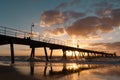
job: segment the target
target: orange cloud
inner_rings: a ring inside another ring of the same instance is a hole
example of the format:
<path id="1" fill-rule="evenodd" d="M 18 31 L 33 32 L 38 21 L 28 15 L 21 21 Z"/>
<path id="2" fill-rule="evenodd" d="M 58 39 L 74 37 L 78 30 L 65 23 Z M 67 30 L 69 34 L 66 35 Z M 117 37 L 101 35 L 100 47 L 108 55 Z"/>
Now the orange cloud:
<path id="1" fill-rule="evenodd" d="M 46 11 L 41 15 L 40 20 L 40 26 L 43 27 L 50 27 L 54 25 L 64 24 L 64 23 L 70 19 L 75 19 L 83 16 L 86 14 L 79 12 L 71 11 L 67 11 L 61 12 L 57 10 L 48 10 L 50 11 Z"/>
<path id="2" fill-rule="evenodd" d="M 44 36 L 50 35 L 49 36 L 49 37 L 56 36 L 61 36 L 65 34 L 66 34 L 65 28 L 56 28 L 53 30 L 47 30 L 44 32 Z"/>
<path id="3" fill-rule="evenodd" d="M 50 27 L 56 25 L 63 24 L 68 21 L 69 23 L 69 19 L 71 19 L 74 21 L 72 22 L 68 25 L 67 26 L 65 29 L 61 28 L 59 28 L 57 27 L 52 30 L 47 30 L 47 34 L 48 33 L 55 35 L 61 35 L 66 34 L 70 36 L 81 37 L 85 39 L 94 40 L 102 40 L 102 37 L 98 34 L 101 33 L 105 34 L 108 33 L 113 32 L 115 27 L 119 28 L 120 22 L 120 9 L 113 9 L 109 7 L 108 7 L 105 9 L 100 13 L 99 14 L 103 15 L 101 16 L 86 16 L 86 14 L 80 12 L 70 11 L 65 11 L 61 12 L 57 10 L 52 10 L 46 11 L 42 14 L 40 24 L 42 25 L 40 26 L 46 27 Z M 105 2 L 104 5 L 106 4 Z"/>
<path id="4" fill-rule="evenodd" d="M 89 46 L 97 49 L 98 48 L 100 48 L 100 50 L 109 51 L 111 53 L 116 52 L 118 56 L 119 54 L 120 56 L 120 42 L 114 42 L 112 43 L 97 43 L 89 44 Z"/>
<path id="5" fill-rule="evenodd" d="M 48 10 L 50 11 L 46 11 L 41 15 L 40 22 L 40 26 L 43 27 L 48 27 L 58 24 L 64 23 L 66 20 L 67 19 L 63 13 L 56 10 Z"/>

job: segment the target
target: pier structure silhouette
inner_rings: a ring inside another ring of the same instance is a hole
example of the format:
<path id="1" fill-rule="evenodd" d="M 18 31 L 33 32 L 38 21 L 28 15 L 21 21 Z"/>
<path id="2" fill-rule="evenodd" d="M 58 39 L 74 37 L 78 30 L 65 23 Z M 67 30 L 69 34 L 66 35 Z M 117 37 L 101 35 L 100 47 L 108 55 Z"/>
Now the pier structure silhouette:
<path id="1" fill-rule="evenodd" d="M 58 50 L 62 50 L 63 52 L 62 58 L 65 60 L 67 59 L 66 51 L 72 51 L 75 56 L 76 59 L 78 59 L 82 57 L 101 57 L 116 56 L 116 53 L 109 53 L 101 51 L 97 51 L 93 50 L 83 49 L 78 47 L 74 47 L 69 45 L 64 41 L 56 39 L 45 37 L 41 35 L 36 35 L 38 36 L 34 38 L 34 34 L 31 32 L 26 32 L 24 31 L 11 28 L 0 26 L 0 45 L 3 45 L 10 44 L 10 49 L 11 59 L 11 63 L 14 63 L 15 61 L 14 56 L 15 52 L 14 51 L 15 47 L 14 49 L 14 44 L 25 45 L 30 46 L 31 50 L 30 60 L 33 60 L 35 56 L 35 49 L 38 48 L 44 48 L 44 50 L 46 61 L 50 61 L 48 60 L 52 59 L 53 54 L 52 56 L 53 51 L 57 49 Z M 49 48 L 51 50 L 50 55 L 50 56 L 49 58 L 48 53 L 46 48 Z M 78 57 L 75 52 L 75 51 L 79 52 Z M 85 55 L 86 53 L 87 55 L 87 56 Z M 57 52 L 56 54 L 58 54 Z"/>

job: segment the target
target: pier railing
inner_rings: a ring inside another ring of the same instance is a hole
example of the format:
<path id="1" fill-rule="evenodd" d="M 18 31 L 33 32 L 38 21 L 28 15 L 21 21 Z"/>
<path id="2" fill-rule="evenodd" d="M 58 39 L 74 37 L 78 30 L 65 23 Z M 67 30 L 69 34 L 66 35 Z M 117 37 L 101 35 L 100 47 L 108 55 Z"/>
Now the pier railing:
<path id="1" fill-rule="evenodd" d="M 42 35 L 37 35 L 37 34 L 24 31 L 11 28 L 0 26 L 0 34 L 4 35 L 9 36 L 20 38 L 31 38 L 31 40 L 34 40 L 43 42 L 56 44 L 63 45 L 67 45 L 65 46 L 69 45 L 64 41 L 52 38 L 46 37 L 45 37 Z"/>

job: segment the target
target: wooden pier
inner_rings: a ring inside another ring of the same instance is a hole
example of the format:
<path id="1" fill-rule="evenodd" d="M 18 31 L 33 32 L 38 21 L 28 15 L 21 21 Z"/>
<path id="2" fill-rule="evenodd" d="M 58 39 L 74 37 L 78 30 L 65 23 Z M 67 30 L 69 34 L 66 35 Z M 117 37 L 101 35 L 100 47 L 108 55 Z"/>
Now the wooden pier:
<path id="1" fill-rule="evenodd" d="M 11 63 L 14 63 L 15 62 L 14 55 L 15 54 L 14 51 L 14 44 L 25 45 L 30 46 L 31 50 L 30 60 L 33 60 L 35 56 L 35 49 L 38 48 L 44 48 L 45 58 L 46 56 L 46 61 L 49 61 L 52 57 L 53 50 L 57 50 L 55 49 L 59 50 L 58 49 L 63 51 L 63 59 L 67 59 L 66 52 L 67 51 L 72 51 L 75 56 L 76 59 L 79 59 L 81 57 L 85 57 L 85 54 L 87 54 L 87 57 L 100 57 L 98 56 L 103 57 L 112 56 L 116 56 L 116 54 L 114 53 L 108 53 L 99 51 L 95 51 L 91 50 L 83 49 L 75 47 L 69 46 L 63 41 L 58 40 L 49 38 L 44 38 L 44 37 L 40 35 L 39 34 L 37 39 L 30 38 L 32 37 L 29 35 L 33 35 L 34 34 L 30 33 L 14 29 L 0 26 L 0 45 L 10 44 L 11 56 Z M 50 55 L 50 59 L 48 56 L 47 49 L 45 48 L 49 48 L 51 50 Z M 79 54 L 77 57 L 75 51 L 79 52 Z"/>

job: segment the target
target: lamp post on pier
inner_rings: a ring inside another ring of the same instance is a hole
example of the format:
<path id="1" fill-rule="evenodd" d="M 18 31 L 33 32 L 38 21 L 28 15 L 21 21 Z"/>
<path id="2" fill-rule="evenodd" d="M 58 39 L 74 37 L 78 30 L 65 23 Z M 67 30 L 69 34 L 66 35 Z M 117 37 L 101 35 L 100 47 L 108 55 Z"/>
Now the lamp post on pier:
<path id="1" fill-rule="evenodd" d="M 35 26 L 33 22 L 31 25 L 31 40 L 33 37 L 33 32 L 32 34 L 33 28 Z"/>

